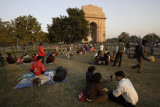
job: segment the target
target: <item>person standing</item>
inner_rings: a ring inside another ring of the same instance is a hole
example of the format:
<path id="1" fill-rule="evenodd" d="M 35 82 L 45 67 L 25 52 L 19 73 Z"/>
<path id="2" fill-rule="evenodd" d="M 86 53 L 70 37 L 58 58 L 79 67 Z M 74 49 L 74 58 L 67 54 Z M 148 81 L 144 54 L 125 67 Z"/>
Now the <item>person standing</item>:
<path id="1" fill-rule="evenodd" d="M 133 66 L 131 66 L 132 71 L 134 71 L 137 67 L 138 69 L 137 73 L 141 73 L 142 71 L 144 61 L 143 60 L 151 61 L 150 60 L 150 59 L 146 57 L 145 56 L 144 54 L 146 53 L 146 49 L 144 48 L 148 45 L 148 41 L 147 40 L 143 40 L 141 45 L 138 46 L 135 51 L 136 53 L 136 57 L 138 64 Z"/>
<path id="2" fill-rule="evenodd" d="M 108 94 L 108 98 L 113 101 L 118 103 L 126 107 L 134 107 L 138 101 L 138 95 L 130 80 L 126 78 L 125 79 L 125 75 L 123 71 L 118 71 L 115 73 L 116 79 L 118 82 L 119 80 L 119 84 L 116 90 L 110 91 Z"/>
<path id="3" fill-rule="evenodd" d="M 42 56 L 38 56 L 37 58 L 37 62 L 36 62 L 31 66 L 30 71 L 34 73 L 36 77 L 36 78 L 33 78 L 31 82 L 32 85 L 36 79 L 38 79 L 38 84 L 37 85 L 39 86 L 49 81 L 49 79 L 45 76 L 44 75 L 45 71 L 44 64 L 42 62 L 43 58 L 42 60 Z"/>
<path id="4" fill-rule="evenodd" d="M 71 47 L 69 44 L 67 47 L 67 55 L 68 61 L 70 59 L 70 55 Z"/>
<path id="5" fill-rule="evenodd" d="M 100 46 L 100 51 L 103 56 L 104 47 L 102 43 Z"/>
<path id="6" fill-rule="evenodd" d="M 38 56 L 42 56 L 42 62 L 44 65 L 44 59 L 45 53 L 43 49 L 43 43 L 40 43 L 39 45 L 38 52 Z"/>
<path id="7" fill-rule="evenodd" d="M 124 42 L 123 44 L 121 38 L 119 41 L 119 45 L 118 43 L 117 48 L 116 56 L 113 66 L 116 66 L 116 64 L 118 61 L 119 59 L 119 67 L 121 67 L 122 59 L 122 58 L 124 51 L 125 47 L 124 49 Z"/>

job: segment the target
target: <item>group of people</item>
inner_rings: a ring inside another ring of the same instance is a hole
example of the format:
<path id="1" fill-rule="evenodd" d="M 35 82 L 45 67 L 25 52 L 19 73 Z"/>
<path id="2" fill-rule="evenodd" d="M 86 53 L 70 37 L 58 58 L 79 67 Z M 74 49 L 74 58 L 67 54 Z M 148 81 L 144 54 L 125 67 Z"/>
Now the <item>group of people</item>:
<path id="1" fill-rule="evenodd" d="M 116 47 L 116 51 L 115 53 L 114 51 L 112 56 L 110 56 L 110 53 L 107 48 L 105 52 L 104 51 L 104 47 L 101 43 L 98 53 L 95 54 L 95 59 L 93 63 L 89 63 L 92 64 L 103 64 L 107 65 L 113 63 L 113 65 L 111 66 L 115 67 L 117 63 L 119 63 L 118 66 L 119 67 L 123 66 L 122 65 L 122 61 L 123 55 L 125 51 L 125 47 L 123 42 L 122 44 L 122 40 L 120 38 L 118 45 Z M 131 66 L 132 71 L 135 71 L 136 68 L 138 68 L 138 71 L 136 72 L 141 73 L 142 71 L 144 60 L 146 60 L 152 62 L 153 59 L 151 59 L 147 57 L 145 57 L 146 49 L 144 48 L 148 45 L 148 41 L 147 40 L 143 40 L 141 45 L 138 45 L 135 49 L 135 57 L 137 60 L 138 64 L 137 64 L 133 66 Z"/>
<path id="2" fill-rule="evenodd" d="M 85 100 L 88 102 L 93 103 L 100 103 L 105 102 L 109 99 L 120 104 L 121 104 L 126 107 L 131 107 L 135 106 L 138 101 L 138 95 L 130 80 L 125 77 L 125 73 L 122 71 L 117 71 L 115 74 L 116 80 L 119 81 L 119 85 L 118 85 L 117 89 L 108 91 L 108 90 L 102 88 L 101 83 L 102 82 L 107 82 L 112 81 L 112 75 L 106 78 L 102 77 L 101 73 L 96 72 L 96 70 L 95 66 L 90 66 L 88 69 L 87 73 L 86 71 L 86 84 L 84 92 L 85 96 Z"/>
<path id="3" fill-rule="evenodd" d="M 24 55 L 24 57 L 18 56 L 18 58 L 16 59 L 14 59 L 11 53 L 7 53 L 7 55 L 6 59 L 9 64 L 14 64 L 14 63 L 18 64 L 27 63 L 36 62 L 37 60 L 37 56 L 35 53 L 32 57 L 32 59 L 29 55 L 25 54 L 27 55 Z"/>
<path id="4" fill-rule="evenodd" d="M 114 51 L 112 55 L 110 55 L 110 53 L 108 49 L 107 48 L 105 52 L 101 51 L 97 51 L 99 52 L 95 54 L 94 57 L 95 57 L 94 62 L 93 64 L 97 64 L 98 65 L 102 64 L 105 65 L 109 65 L 114 62 L 116 57 L 116 53 Z"/>

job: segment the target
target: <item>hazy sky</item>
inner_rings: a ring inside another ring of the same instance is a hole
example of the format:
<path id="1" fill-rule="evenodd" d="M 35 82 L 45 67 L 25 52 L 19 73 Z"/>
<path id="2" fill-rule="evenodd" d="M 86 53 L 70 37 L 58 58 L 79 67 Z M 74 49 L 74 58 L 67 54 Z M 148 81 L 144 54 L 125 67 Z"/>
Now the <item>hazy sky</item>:
<path id="1" fill-rule="evenodd" d="M 0 0 L 0 17 L 3 21 L 7 21 L 14 20 L 16 17 L 26 15 L 32 15 L 32 16 L 37 18 L 38 22 L 42 23 L 42 30 L 46 32 L 47 32 L 47 24 L 51 24 L 52 22 L 52 17 L 58 17 L 61 15 L 67 15 L 66 9 L 70 7 L 70 8 L 74 8 L 76 7 L 81 9 L 83 5 L 87 5 L 92 4 L 99 7 L 102 7 L 103 11 L 107 17 L 106 22 L 106 34 L 107 38 L 116 37 L 122 32 L 127 32 L 131 35 L 143 36 L 149 33 L 155 33 L 159 35 L 160 37 L 160 0 Z"/>

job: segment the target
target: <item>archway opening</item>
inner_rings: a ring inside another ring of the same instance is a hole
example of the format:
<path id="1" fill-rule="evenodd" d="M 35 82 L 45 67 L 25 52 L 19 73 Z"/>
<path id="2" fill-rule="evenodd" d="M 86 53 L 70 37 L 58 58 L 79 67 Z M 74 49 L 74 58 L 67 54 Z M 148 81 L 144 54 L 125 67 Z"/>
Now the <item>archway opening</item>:
<path id="1" fill-rule="evenodd" d="M 97 43 L 97 24 L 95 22 L 91 22 L 93 23 L 90 23 L 90 33 L 89 38 L 90 42 L 95 43 Z"/>

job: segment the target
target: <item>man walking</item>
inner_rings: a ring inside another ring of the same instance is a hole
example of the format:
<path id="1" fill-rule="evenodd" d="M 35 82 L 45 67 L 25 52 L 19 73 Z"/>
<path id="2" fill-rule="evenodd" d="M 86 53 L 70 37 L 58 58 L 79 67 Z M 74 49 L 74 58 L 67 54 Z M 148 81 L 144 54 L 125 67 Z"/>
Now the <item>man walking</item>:
<path id="1" fill-rule="evenodd" d="M 138 68 L 138 69 L 137 73 L 141 73 L 142 71 L 144 60 L 150 61 L 151 60 L 143 55 L 146 53 L 146 49 L 144 48 L 148 45 L 148 41 L 147 40 L 143 40 L 141 45 L 138 46 L 135 51 L 136 53 L 136 57 L 138 64 L 131 67 L 133 71 L 137 68 Z"/>

